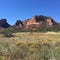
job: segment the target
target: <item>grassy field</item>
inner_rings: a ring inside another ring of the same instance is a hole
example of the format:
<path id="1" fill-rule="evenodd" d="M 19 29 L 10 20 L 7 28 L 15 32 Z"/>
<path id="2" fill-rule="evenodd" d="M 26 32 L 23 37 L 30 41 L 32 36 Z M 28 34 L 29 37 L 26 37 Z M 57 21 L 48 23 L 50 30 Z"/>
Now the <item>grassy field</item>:
<path id="1" fill-rule="evenodd" d="M 45 33 L 35 32 L 31 33 L 33 32 L 22 32 L 18 33 L 13 33 L 14 36 L 12 37 L 3 37 L 5 36 L 0 34 L 0 60 L 60 60 L 60 33 L 50 32 Z"/>

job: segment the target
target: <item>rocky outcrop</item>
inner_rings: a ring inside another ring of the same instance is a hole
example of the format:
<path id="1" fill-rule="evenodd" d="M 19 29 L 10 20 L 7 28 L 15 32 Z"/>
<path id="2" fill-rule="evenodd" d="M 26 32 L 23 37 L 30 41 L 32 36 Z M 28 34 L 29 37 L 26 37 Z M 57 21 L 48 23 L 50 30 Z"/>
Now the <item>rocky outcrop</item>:
<path id="1" fill-rule="evenodd" d="M 57 23 L 50 17 L 48 17 L 40 15 L 41 16 L 34 16 L 31 18 L 24 21 L 24 25 L 26 30 L 32 29 L 33 30 L 44 28 L 55 28 L 59 26 L 58 23 Z"/>
<path id="2" fill-rule="evenodd" d="M 39 22 L 36 22 L 35 16 L 30 19 L 25 21 L 24 24 L 26 30 L 32 29 L 33 30 L 39 29 L 40 25 Z"/>
<path id="3" fill-rule="evenodd" d="M 17 20 L 15 24 L 16 27 L 21 28 L 23 27 L 23 22 L 21 20 Z"/>
<path id="4" fill-rule="evenodd" d="M 10 24 L 8 24 L 6 19 L 1 19 L 0 22 L 0 28 L 6 28 L 10 27 Z"/>

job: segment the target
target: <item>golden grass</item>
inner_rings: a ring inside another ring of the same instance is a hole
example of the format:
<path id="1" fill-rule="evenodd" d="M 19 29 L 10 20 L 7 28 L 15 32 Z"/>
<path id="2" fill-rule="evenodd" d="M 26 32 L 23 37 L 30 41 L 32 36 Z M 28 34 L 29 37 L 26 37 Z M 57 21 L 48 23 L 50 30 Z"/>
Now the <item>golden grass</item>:
<path id="1" fill-rule="evenodd" d="M 46 53 L 49 59 L 51 58 L 53 60 L 52 57 L 59 60 L 60 58 L 60 33 L 50 32 L 45 33 L 35 32 L 31 33 L 29 32 L 22 32 L 18 33 L 13 33 L 14 37 L 4 37 L 4 36 L 0 34 L 0 52 L 1 56 L 0 54 L 0 60 L 46 60 Z"/>
<path id="2" fill-rule="evenodd" d="M 10 43 L 15 43 L 13 44 L 20 43 L 42 43 L 40 42 L 45 43 L 51 43 L 49 42 L 53 43 L 58 42 L 60 41 L 60 33 L 49 32 L 45 33 L 38 33 L 32 32 L 34 33 L 26 32 L 22 32 L 20 33 L 16 33 L 12 34 L 14 35 L 14 37 L 8 38 L 9 37 L 4 37 L 0 35 L 0 41 L 2 41 Z"/>

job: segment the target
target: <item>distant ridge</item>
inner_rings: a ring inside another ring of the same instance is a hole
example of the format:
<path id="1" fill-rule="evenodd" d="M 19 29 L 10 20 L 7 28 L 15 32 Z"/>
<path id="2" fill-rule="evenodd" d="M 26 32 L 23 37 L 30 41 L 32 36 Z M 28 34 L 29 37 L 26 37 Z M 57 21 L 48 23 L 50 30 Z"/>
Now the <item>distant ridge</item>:
<path id="1" fill-rule="evenodd" d="M 23 28 L 25 30 L 36 30 L 44 28 L 42 29 L 48 29 L 49 28 L 50 29 L 57 28 L 55 29 L 60 28 L 60 23 L 55 22 L 51 17 L 49 17 L 42 15 L 36 15 L 38 16 L 33 16 L 32 18 L 24 20 L 25 21 L 17 20 L 16 22 L 13 26 L 19 28 Z M 11 27 L 11 25 L 7 23 L 7 20 L 5 19 L 1 19 L 0 22 L 0 29 L 3 28 L 7 28 Z"/>

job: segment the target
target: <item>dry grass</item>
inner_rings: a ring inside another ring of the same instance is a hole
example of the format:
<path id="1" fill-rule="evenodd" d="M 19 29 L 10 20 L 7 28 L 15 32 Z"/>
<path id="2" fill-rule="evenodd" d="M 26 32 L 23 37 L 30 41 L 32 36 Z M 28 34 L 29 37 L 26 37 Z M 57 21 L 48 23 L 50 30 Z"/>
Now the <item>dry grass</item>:
<path id="1" fill-rule="evenodd" d="M 53 59 L 59 60 L 60 58 L 60 33 L 50 32 L 44 33 L 32 32 L 34 33 L 26 32 L 19 32 L 21 33 L 16 33 L 12 34 L 15 36 L 13 37 L 9 37 L 11 38 L 5 37 L 2 36 L 4 35 L 0 35 L 0 52 L 1 56 L 0 54 L 0 60 L 10 60 L 8 59 L 13 60 L 29 60 L 27 59 L 32 60 L 45 60 L 46 55 L 47 54 L 49 58 L 50 60 L 50 58 Z M 26 56 L 23 54 L 28 54 Z M 9 58 L 7 58 L 8 56 L 9 54 Z M 23 55 L 23 57 L 20 56 Z M 46 54 L 45 53 L 46 51 Z M 21 54 L 18 54 L 19 53 Z M 7 55 L 4 55 L 5 54 Z"/>

